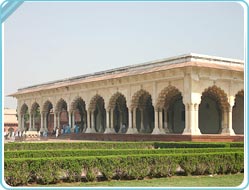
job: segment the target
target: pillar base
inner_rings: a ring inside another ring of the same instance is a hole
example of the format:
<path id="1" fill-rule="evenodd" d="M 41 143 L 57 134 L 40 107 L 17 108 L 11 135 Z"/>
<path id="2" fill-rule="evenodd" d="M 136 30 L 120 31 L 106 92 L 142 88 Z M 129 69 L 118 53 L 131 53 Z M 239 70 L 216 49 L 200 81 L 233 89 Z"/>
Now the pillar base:
<path id="1" fill-rule="evenodd" d="M 232 129 L 225 128 L 223 129 L 222 130 L 221 134 L 224 135 L 231 135 L 231 136 L 235 135 L 234 130 Z"/>
<path id="2" fill-rule="evenodd" d="M 202 133 L 201 133 L 199 128 L 197 129 L 196 129 L 192 131 L 192 135 L 202 135 Z"/>
<path id="3" fill-rule="evenodd" d="M 116 133 L 114 129 L 115 128 L 111 128 L 107 127 L 104 132 L 105 134 L 108 133 Z"/>
<path id="4" fill-rule="evenodd" d="M 187 129 L 185 128 L 182 134 L 187 135 L 192 135 L 192 133 L 191 129 Z"/>
<path id="5" fill-rule="evenodd" d="M 116 133 L 121 134 L 122 134 L 122 128 L 121 126 L 118 132 Z"/>
<path id="6" fill-rule="evenodd" d="M 154 128 L 151 134 L 165 134 L 165 132 L 161 129 L 158 128 Z"/>
<path id="7" fill-rule="evenodd" d="M 85 132 L 86 133 L 96 133 L 96 130 L 94 128 L 90 128 L 88 127 Z"/>
<path id="8" fill-rule="evenodd" d="M 146 133 L 146 130 L 143 126 L 141 129 L 140 127 L 139 133 Z"/>
<path id="9" fill-rule="evenodd" d="M 161 129 L 167 134 L 170 134 L 171 132 L 167 126 L 166 128 Z"/>
<path id="10" fill-rule="evenodd" d="M 138 133 L 137 128 L 130 128 L 130 126 L 127 130 L 126 134 L 137 134 Z"/>
<path id="11" fill-rule="evenodd" d="M 195 130 L 188 129 L 184 129 L 183 133 L 181 134 L 188 135 L 202 135 L 202 134 L 199 129 Z"/>
<path id="12" fill-rule="evenodd" d="M 128 129 L 121 127 L 120 128 L 118 132 L 120 134 L 125 134 L 126 133 L 126 129 L 127 131 Z"/>
<path id="13" fill-rule="evenodd" d="M 197 129 L 193 135 L 202 135 L 202 134 L 199 129 L 198 130 Z"/>
<path id="14" fill-rule="evenodd" d="M 27 131 L 38 131 L 34 128 L 32 128 Z"/>

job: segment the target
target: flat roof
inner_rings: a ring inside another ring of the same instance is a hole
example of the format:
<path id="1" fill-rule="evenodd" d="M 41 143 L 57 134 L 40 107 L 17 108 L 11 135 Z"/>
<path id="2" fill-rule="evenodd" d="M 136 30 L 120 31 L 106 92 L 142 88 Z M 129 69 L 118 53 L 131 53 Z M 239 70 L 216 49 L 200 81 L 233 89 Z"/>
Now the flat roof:
<path id="1" fill-rule="evenodd" d="M 56 88 L 82 83 L 90 82 L 109 79 L 113 78 L 117 78 L 145 73 L 153 72 L 163 70 L 185 66 L 203 66 L 205 67 L 225 69 L 243 71 L 244 66 L 244 62 L 241 60 L 204 55 L 200 54 L 191 53 L 182 55 L 153 61 L 147 62 L 140 64 L 131 65 L 103 71 L 72 77 L 48 82 L 30 86 L 18 89 L 16 93 L 9 95 L 11 96 L 44 90 Z M 201 65 L 196 63 L 206 63 Z"/>
<path id="2" fill-rule="evenodd" d="M 4 124 L 16 124 L 18 123 L 16 113 L 17 115 L 16 109 L 6 109 L 5 107 L 4 112 Z"/>

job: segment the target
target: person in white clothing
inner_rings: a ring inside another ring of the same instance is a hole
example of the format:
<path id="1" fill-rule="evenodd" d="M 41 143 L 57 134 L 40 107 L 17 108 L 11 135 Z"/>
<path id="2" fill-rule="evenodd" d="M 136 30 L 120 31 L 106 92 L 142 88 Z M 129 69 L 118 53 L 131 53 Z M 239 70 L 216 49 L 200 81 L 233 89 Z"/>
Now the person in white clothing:
<path id="1" fill-rule="evenodd" d="M 57 126 L 56 131 L 56 135 L 55 133 L 56 137 L 57 138 L 59 134 L 59 130 Z"/>

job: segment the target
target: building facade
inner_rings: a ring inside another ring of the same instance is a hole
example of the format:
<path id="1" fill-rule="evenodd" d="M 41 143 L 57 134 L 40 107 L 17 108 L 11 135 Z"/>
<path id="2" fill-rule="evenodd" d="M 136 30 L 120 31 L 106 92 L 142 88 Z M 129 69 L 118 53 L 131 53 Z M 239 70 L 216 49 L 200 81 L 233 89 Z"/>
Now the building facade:
<path id="1" fill-rule="evenodd" d="M 61 128 L 64 125 L 69 125 L 72 129 L 75 125 L 79 126 L 81 133 L 117 133 L 134 134 L 138 133 L 159 134 L 181 134 L 191 135 L 214 134 L 237 135 L 244 135 L 244 61 L 196 54 L 188 54 L 162 60 L 105 71 L 42 84 L 20 89 L 15 93 L 10 95 L 17 98 L 18 105 L 17 109 L 18 115 L 18 126 L 20 130 L 29 130 L 52 131 L 57 127 Z"/>
<path id="2" fill-rule="evenodd" d="M 15 109 L 9 109 L 5 108 L 4 111 L 4 135 L 10 136 L 8 137 L 14 136 L 14 135 L 18 128 L 17 113 Z"/>

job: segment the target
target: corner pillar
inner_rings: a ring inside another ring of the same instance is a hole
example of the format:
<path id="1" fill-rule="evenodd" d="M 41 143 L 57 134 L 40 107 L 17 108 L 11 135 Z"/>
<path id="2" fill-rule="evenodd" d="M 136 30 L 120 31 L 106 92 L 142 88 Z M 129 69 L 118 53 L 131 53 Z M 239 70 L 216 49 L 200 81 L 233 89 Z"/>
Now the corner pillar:
<path id="1" fill-rule="evenodd" d="M 29 116 L 29 127 L 28 131 L 32 131 L 32 115 L 30 111 Z"/>
<path id="2" fill-rule="evenodd" d="M 34 131 L 35 129 L 35 114 L 33 114 L 33 116 L 32 120 L 33 118 L 32 123 L 32 127 Z"/>
<path id="3" fill-rule="evenodd" d="M 199 129 L 199 124 L 198 120 L 199 116 L 199 104 L 197 103 L 189 103 L 185 104 L 185 128 L 183 132 L 183 134 L 188 135 L 200 135 L 201 133 Z"/>
<path id="4" fill-rule="evenodd" d="M 58 113 L 54 112 L 54 131 L 57 127 L 57 121 L 56 123 L 57 119 L 57 114 Z"/>
<path id="5" fill-rule="evenodd" d="M 60 127 L 60 116 L 61 112 L 58 112 L 57 121 L 58 122 L 57 125 L 59 129 Z"/>
<path id="6" fill-rule="evenodd" d="M 159 116 L 160 113 L 162 115 L 161 111 L 160 111 L 157 109 L 155 109 L 154 114 L 156 115 L 154 116 L 155 120 L 154 122 L 155 122 L 154 128 L 152 134 L 163 134 L 163 133 L 160 128 L 159 124 L 161 123 L 162 125 L 162 121 L 159 121 L 159 118 L 162 119 L 162 116 Z"/>
<path id="7" fill-rule="evenodd" d="M 22 115 L 18 113 L 18 129 L 21 130 L 22 128 Z"/>
<path id="8" fill-rule="evenodd" d="M 220 133 L 227 135 L 235 135 L 234 131 L 232 127 L 232 106 L 229 106 L 228 110 L 224 110 L 223 112 L 222 119 L 222 132 Z"/>
<path id="9" fill-rule="evenodd" d="M 96 133 L 96 131 L 94 127 L 94 111 L 90 112 L 92 111 L 88 111 L 87 114 L 87 121 L 88 125 L 86 130 L 85 133 Z"/>
<path id="10" fill-rule="evenodd" d="M 114 120 L 113 115 L 114 110 L 112 109 L 109 110 L 105 109 L 107 110 L 106 113 L 106 125 L 107 125 L 104 133 L 115 133 L 115 131 L 113 127 L 113 118 Z"/>
<path id="11" fill-rule="evenodd" d="M 21 116 L 22 120 L 22 128 L 21 126 L 23 132 L 25 129 L 25 122 L 24 115 Z"/>
<path id="12" fill-rule="evenodd" d="M 44 115 L 42 111 L 41 113 L 41 121 L 40 132 L 43 132 L 44 130 L 44 126 L 43 121 L 44 123 L 44 116 L 43 118 Z"/>
<path id="13" fill-rule="evenodd" d="M 69 121 L 68 122 L 71 129 L 73 127 L 72 122 L 72 117 L 71 119 L 72 115 L 72 112 L 70 111 L 69 110 L 68 115 Z"/>
<path id="14" fill-rule="evenodd" d="M 140 110 L 140 117 L 141 115 L 140 119 L 141 117 L 140 127 L 140 131 L 138 132 L 142 133 L 146 131 L 145 127 L 144 126 L 144 110 L 142 107 Z"/>
<path id="15" fill-rule="evenodd" d="M 47 126 L 48 120 L 48 113 L 44 113 L 44 127 L 47 131 L 48 130 Z"/>
<path id="16" fill-rule="evenodd" d="M 136 122 L 134 118 L 135 116 L 134 111 L 135 113 L 135 109 L 131 109 L 131 107 L 128 111 L 128 115 L 129 119 L 128 117 L 129 122 L 128 127 L 126 134 L 134 134 L 138 133 L 137 128 L 135 126 L 137 125 L 134 125 L 134 122 Z"/>
<path id="17" fill-rule="evenodd" d="M 72 127 L 76 126 L 75 125 L 75 113 L 76 112 L 72 111 L 71 122 Z"/>
<path id="18" fill-rule="evenodd" d="M 165 133 L 168 133 L 166 134 L 170 133 L 170 131 L 168 125 L 168 111 L 167 113 L 166 109 L 164 109 L 164 129 Z"/>

